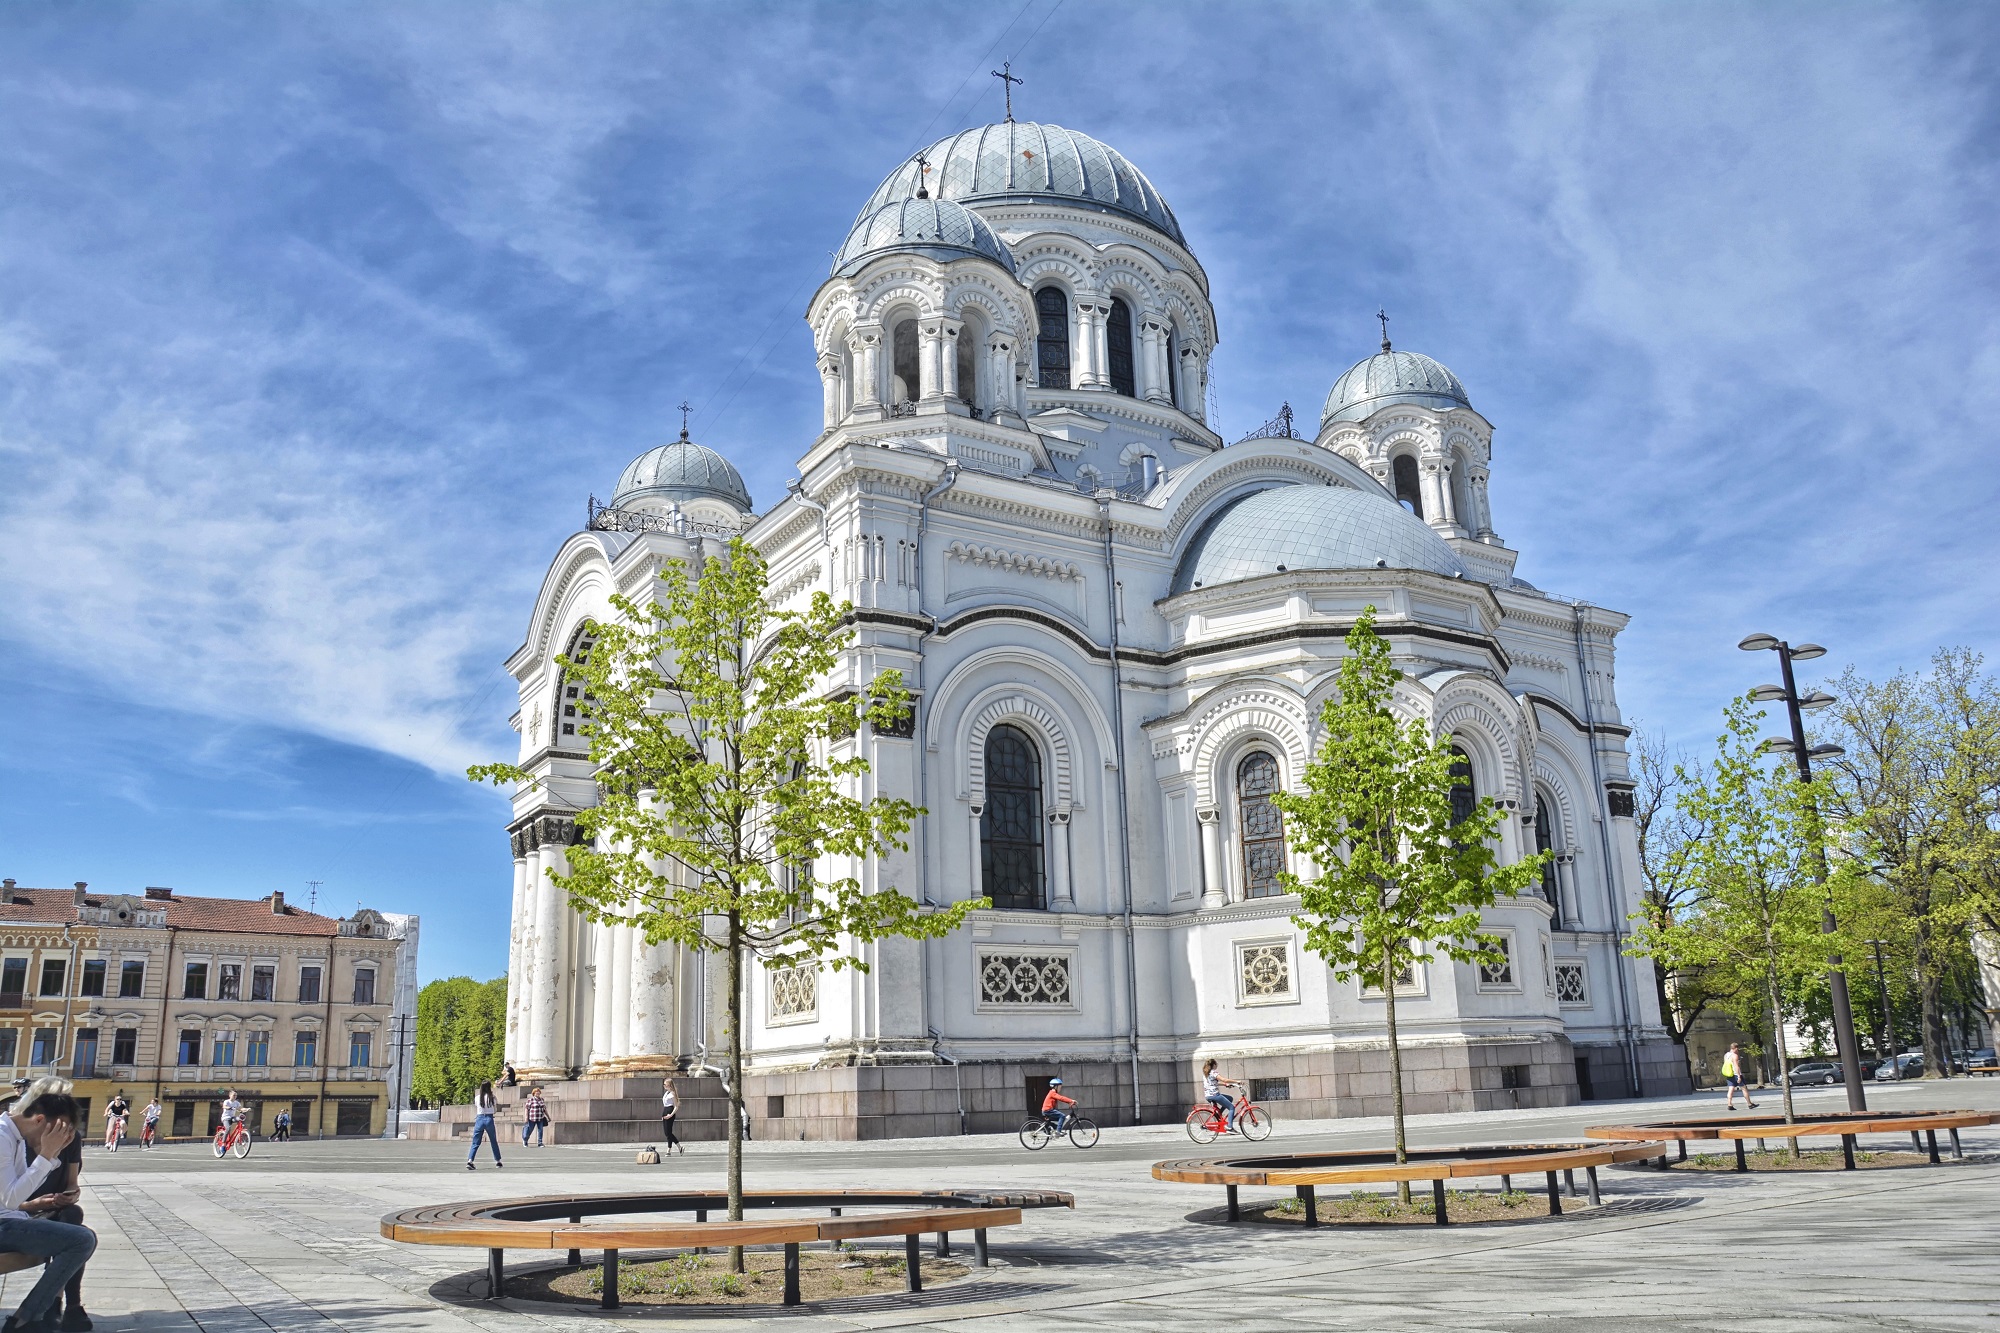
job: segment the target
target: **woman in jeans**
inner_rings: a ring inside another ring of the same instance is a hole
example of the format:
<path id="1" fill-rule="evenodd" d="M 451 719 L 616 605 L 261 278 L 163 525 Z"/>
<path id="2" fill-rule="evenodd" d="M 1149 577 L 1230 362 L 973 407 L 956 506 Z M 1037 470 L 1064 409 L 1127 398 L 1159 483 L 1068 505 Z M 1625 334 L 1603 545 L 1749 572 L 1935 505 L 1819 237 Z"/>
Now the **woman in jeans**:
<path id="1" fill-rule="evenodd" d="M 467 1165 L 468 1171 L 476 1170 L 475 1161 L 482 1134 L 490 1144 L 496 1168 L 503 1167 L 495 1124 L 498 1104 L 490 1081 L 481 1083 L 472 1103 L 475 1115 Z"/>
<path id="2" fill-rule="evenodd" d="M 524 1118 L 522 1139 L 524 1148 L 528 1145 L 531 1135 L 535 1140 L 536 1146 L 543 1146 L 544 1131 L 549 1119 L 541 1085 L 534 1085 L 530 1089 L 523 1106 Z"/>

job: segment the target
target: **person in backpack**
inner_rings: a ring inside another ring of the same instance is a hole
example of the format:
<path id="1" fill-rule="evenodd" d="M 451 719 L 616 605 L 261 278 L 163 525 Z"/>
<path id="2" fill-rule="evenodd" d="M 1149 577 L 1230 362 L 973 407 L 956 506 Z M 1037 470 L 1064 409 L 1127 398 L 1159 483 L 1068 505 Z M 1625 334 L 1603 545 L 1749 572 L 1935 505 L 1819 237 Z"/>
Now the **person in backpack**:
<path id="1" fill-rule="evenodd" d="M 489 1080 L 481 1083 L 472 1100 L 474 1113 L 473 1132 L 466 1165 L 468 1171 L 476 1170 L 475 1161 L 482 1134 L 490 1144 L 496 1170 L 504 1167 L 499 1146 L 495 1122 L 500 1107 Z"/>

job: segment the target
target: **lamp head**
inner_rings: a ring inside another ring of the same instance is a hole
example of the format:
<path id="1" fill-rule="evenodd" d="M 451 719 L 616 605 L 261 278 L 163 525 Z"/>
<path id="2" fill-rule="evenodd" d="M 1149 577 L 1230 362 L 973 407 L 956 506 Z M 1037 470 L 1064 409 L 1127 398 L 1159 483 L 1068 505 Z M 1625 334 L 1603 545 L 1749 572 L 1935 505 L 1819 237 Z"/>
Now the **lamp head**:
<path id="1" fill-rule="evenodd" d="M 1758 747 L 1758 753 L 1765 754 L 1791 753 L 1794 749 L 1794 742 L 1788 738 L 1772 737 L 1764 740 Z"/>
<path id="2" fill-rule="evenodd" d="M 1782 686 L 1774 684 L 1762 684 L 1753 688 L 1749 696 L 1753 701 L 1764 702 L 1785 701 L 1789 696 Z"/>
<path id="3" fill-rule="evenodd" d="M 1795 646 L 1791 650 L 1790 655 L 1794 661 L 1802 661 L 1815 659 L 1824 656 L 1827 651 L 1824 647 L 1816 644 L 1807 643 Z"/>
<path id="4" fill-rule="evenodd" d="M 1823 743 L 1811 747 L 1807 752 L 1808 756 L 1812 758 L 1832 758 L 1839 757 L 1845 754 L 1844 748 L 1836 744 L 1830 743 Z"/>
<path id="5" fill-rule="evenodd" d="M 1828 707 L 1837 702 L 1836 697 L 1819 691 L 1810 691 L 1798 701 L 1801 709 L 1807 711 L 1815 711 Z"/>
<path id="6" fill-rule="evenodd" d="M 1746 651 L 1762 651 L 1776 648 L 1780 641 L 1773 636 L 1759 633 L 1747 636 L 1739 642 L 1738 647 Z"/>

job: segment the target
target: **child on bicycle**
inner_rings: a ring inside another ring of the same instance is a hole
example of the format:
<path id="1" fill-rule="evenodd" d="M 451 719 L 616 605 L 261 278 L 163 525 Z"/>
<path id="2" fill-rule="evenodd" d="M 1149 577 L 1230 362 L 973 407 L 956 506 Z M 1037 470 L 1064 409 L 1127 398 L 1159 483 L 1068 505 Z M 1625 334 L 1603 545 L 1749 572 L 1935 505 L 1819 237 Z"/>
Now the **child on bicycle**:
<path id="1" fill-rule="evenodd" d="M 142 1123 L 142 1149 L 149 1149 L 156 1145 L 158 1125 L 163 1110 L 156 1095 L 144 1109 Z"/>
<path id="2" fill-rule="evenodd" d="M 1042 1106 L 1042 1115 L 1051 1121 L 1057 1134 L 1063 1133 L 1068 1122 L 1070 1113 L 1061 1107 L 1076 1105 L 1076 1100 L 1068 1097 L 1059 1091 L 1064 1082 L 1059 1076 L 1049 1080 L 1049 1088 Z"/>
<path id="3" fill-rule="evenodd" d="M 1202 1067 L 1204 1097 L 1207 1102 L 1215 1107 L 1225 1122 L 1225 1132 L 1233 1131 L 1235 1124 L 1235 1106 L 1233 1097 L 1224 1089 L 1239 1089 L 1242 1084 L 1222 1078 L 1217 1074 L 1218 1062 L 1209 1058 Z"/>

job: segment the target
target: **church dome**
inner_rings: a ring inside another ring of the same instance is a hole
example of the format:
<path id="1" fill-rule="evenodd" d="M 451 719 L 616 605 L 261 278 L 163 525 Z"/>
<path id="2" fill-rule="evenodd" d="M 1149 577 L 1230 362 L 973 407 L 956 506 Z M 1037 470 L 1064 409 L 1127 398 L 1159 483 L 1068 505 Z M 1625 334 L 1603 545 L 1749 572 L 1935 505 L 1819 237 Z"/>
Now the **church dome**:
<path id="1" fill-rule="evenodd" d="M 637 458 L 623 471 L 612 500 L 613 508 L 631 501 L 655 499 L 679 503 L 704 498 L 720 500 L 748 513 L 752 508 L 750 496 L 738 471 L 718 452 L 690 441 L 684 432 L 679 440 L 651 449 Z"/>
<path id="2" fill-rule="evenodd" d="M 864 220 L 888 202 L 914 198 L 923 186 L 937 199 L 967 203 L 1055 198 L 1119 213 L 1151 226 L 1179 244 L 1186 245 L 1174 214 L 1147 178 L 1120 153 L 1094 139 L 1057 126 L 1011 121 L 970 129 L 938 141 L 891 172 L 861 212 Z M 927 176 L 919 162 L 920 158 L 930 166 Z"/>
<path id="3" fill-rule="evenodd" d="M 1462 384 L 1451 371 L 1433 359 L 1418 353 L 1391 351 L 1385 341 L 1383 351 L 1356 363 L 1337 379 L 1326 401 L 1321 423 L 1361 420 L 1383 407 L 1398 404 L 1412 404 L 1443 411 L 1470 406 Z"/>
<path id="4" fill-rule="evenodd" d="M 1014 272 L 1015 258 L 983 219 L 950 200 L 908 198 L 888 201 L 863 213 L 853 226 L 834 263 L 833 273 L 852 272 L 868 259 L 890 251 L 917 252 L 945 262 L 971 255 L 984 257 Z"/>
<path id="5" fill-rule="evenodd" d="M 1318 570 L 1388 568 L 1464 576 L 1465 568 L 1452 548 L 1426 524 L 1384 495 L 1336 486 L 1288 485 L 1253 493 L 1229 504 L 1209 519 L 1191 541 L 1177 568 L 1171 591 L 1176 594 L 1285 570 Z"/>

